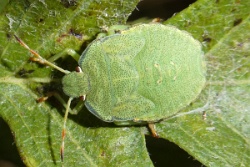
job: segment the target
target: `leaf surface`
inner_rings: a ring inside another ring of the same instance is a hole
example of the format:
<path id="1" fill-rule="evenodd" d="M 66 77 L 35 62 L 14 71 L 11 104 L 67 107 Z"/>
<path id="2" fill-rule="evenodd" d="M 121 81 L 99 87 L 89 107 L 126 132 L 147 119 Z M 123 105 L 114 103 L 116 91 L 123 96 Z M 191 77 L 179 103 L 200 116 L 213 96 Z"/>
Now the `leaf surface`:
<path id="1" fill-rule="evenodd" d="M 211 1 L 201 0 L 167 21 L 165 24 L 172 24 L 191 33 L 197 39 L 202 42 L 205 53 L 205 58 L 207 62 L 207 82 L 206 86 L 198 99 L 188 107 L 173 117 L 157 125 L 157 129 L 161 137 L 169 140 L 175 143 L 188 152 L 188 153 L 207 166 L 247 166 L 250 162 L 250 115 L 250 30 L 250 16 L 248 10 L 250 3 L 249 1 L 227 1 L 223 0 L 217 1 Z"/>
<path id="2" fill-rule="evenodd" d="M 33 49 L 40 53 L 45 59 L 67 48 L 71 48 L 81 53 L 87 44 L 103 29 L 115 24 L 124 24 L 129 14 L 135 7 L 137 1 L 63 1 L 33 1 L 13 1 L 4 4 L 6 8 L 0 8 L 0 115 L 9 125 L 14 135 L 17 146 L 23 160 L 27 166 L 61 166 L 59 149 L 60 151 L 62 125 L 63 121 L 64 109 L 58 101 L 52 98 L 43 104 L 35 102 L 47 89 L 60 91 L 60 80 L 61 74 L 50 68 L 28 61 L 30 54 L 16 42 L 12 35 L 16 34 Z M 206 166 L 248 166 L 250 162 L 250 115 L 250 30 L 250 17 L 249 13 L 250 1 L 244 0 L 220 0 L 214 1 L 200 0 L 162 24 L 170 24 L 187 31 L 202 43 L 207 63 L 207 82 L 206 86 L 197 100 L 174 116 L 156 124 L 156 129 L 160 136 L 177 144 Z M 148 154 L 145 144 L 145 127 L 118 127 L 101 121 L 96 118 L 85 109 L 77 115 L 70 115 L 67 124 L 67 133 L 65 143 L 65 166 L 142 166 L 153 166 Z M 71 70 L 76 66 L 72 59 L 65 58 L 56 62 L 66 69 Z"/>

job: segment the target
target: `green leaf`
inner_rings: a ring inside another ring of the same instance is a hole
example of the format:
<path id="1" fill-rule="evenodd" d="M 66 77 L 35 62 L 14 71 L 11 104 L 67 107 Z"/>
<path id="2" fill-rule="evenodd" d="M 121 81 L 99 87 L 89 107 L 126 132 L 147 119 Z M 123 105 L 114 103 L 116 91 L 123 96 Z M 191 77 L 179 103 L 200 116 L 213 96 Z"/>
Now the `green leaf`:
<path id="1" fill-rule="evenodd" d="M 114 24 L 125 24 L 126 19 L 137 3 L 137 1 L 126 2 L 113 0 L 114 1 L 85 1 L 80 1 L 38 1 L 10 1 L 0 17 L 0 39 L 1 63 L 0 68 L 1 72 L 0 77 L 0 115 L 9 125 L 15 137 L 15 141 L 24 163 L 28 166 L 61 166 L 60 157 L 61 134 L 63 121 L 63 109 L 61 103 L 57 106 L 52 102 L 37 103 L 36 101 L 39 97 L 37 90 L 46 89 L 48 84 L 59 86 L 56 78 L 57 74 L 45 67 L 28 61 L 29 55 L 28 51 L 19 45 L 13 37 L 14 33 L 22 39 L 32 48 L 37 51 L 43 56 L 47 58 L 52 55 L 61 51 L 65 48 L 72 48 L 81 53 L 81 47 L 92 39 L 101 29 Z M 126 166 L 144 164 L 147 166 L 153 166 L 146 150 L 144 135 L 141 128 L 116 127 L 111 124 L 106 124 L 94 117 L 87 111 L 83 111 L 75 116 L 70 116 L 67 123 L 67 132 L 66 130 L 64 166 Z"/>
<path id="2" fill-rule="evenodd" d="M 23 40 L 33 49 L 40 53 L 43 57 L 48 58 L 66 48 L 73 48 L 80 54 L 86 45 L 103 29 L 113 24 L 124 24 L 130 12 L 134 9 L 137 2 L 123 1 L 60 1 L 38 1 L 16 0 L 4 4 L 6 8 L 0 8 L 0 115 L 9 125 L 15 137 L 15 141 L 22 158 L 27 166 L 61 166 L 60 157 L 61 132 L 62 128 L 64 109 L 61 104 L 52 98 L 43 104 L 35 102 L 42 94 L 43 90 L 49 89 L 61 91 L 58 79 L 62 75 L 49 68 L 28 61 L 30 54 L 16 42 L 12 35 L 15 34 Z M 169 19 L 163 24 L 171 24 L 189 32 L 197 39 L 202 42 L 207 62 L 207 84 L 199 98 L 188 107 L 182 110 L 175 116 L 156 124 L 156 129 L 160 136 L 177 144 L 195 158 L 207 166 L 248 166 L 250 162 L 250 118 L 249 114 L 250 110 L 250 17 L 249 13 L 250 1 L 244 0 L 219 0 L 213 1 L 199 0 L 188 8 Z M 65 149 L 64 166 L 143 166 L 153 166 L 148 154 L 145 144 L 145 127 L 120 127 L 105 123 L 95 117 L 84 109 L 77 115 L 70 115 L 67 124 L 67 133 L 65 141 Z M 71 58 L 57 61 L 59 65 L 70 70 L 76 65 Z"/>
<path id="3" fill-rule="evenodd" d="M 249 13 L 250 1 L 225 1 L 227 0 L 212 1 L 200 0 L 184 11 L 167 21 L 165 24 L 172 24 L 193 34 L 194 37 L 202 42 L 204 49 L 207 62 L 207 84 L 205 88 L 197 101 L 174 117 L 157 124 L 157 130 L 160 136 L 175 143 L 188 152 L 188 153 L 207 166 L 248 166 L 250 162 L 250 103 L 250 17 Z"/>

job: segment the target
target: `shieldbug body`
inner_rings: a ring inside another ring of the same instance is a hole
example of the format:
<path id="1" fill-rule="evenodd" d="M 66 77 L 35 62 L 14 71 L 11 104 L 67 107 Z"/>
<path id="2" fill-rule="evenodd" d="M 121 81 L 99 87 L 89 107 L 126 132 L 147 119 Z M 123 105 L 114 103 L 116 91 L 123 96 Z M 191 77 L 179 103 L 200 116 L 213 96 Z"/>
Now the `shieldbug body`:
<path id="1" fill-rule="evenodd" d="M 113 122 L 118 125 L 127 125 L 153 123 L 169 117 L 175 114 L 180 110 L 192 102 L 199 95 L 205 84 L 205 73 L 206 71 L 201 44 L 188 33 L 180 30 L 172 26 L 168 26 L 159 24 L 140 24 L 121 31 L 117 34 L 110 35 L 93 41 L 85 50 L 79 59 L 78 63 L 82 71 L 78 72 L 72 72 L 66 71 L 45 60 L 32 50 L 18 38 L 19 42 L 33 53 L 36 61 L 42 62 L 60 70 L 67 74 L 62 78 L 63 89 L 64 93 L 70 97 L 65 114 L 63 137 L 64 138 L 65 126 L 71 100 L 74 98 L 82 96 L 86 97 L 85 101 L 85 105 L 89 111 L 102 120 L 108 122 Z M 62 158 L 63 156 L 63 150 L 64 144 L 62 144 Z"/>

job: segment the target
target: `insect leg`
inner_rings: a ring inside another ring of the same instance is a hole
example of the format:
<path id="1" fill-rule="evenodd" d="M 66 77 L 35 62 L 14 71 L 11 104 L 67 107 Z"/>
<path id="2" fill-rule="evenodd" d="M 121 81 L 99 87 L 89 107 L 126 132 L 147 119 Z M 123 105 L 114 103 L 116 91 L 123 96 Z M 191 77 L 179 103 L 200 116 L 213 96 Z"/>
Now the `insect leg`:
<path id="1" fill-rule="evenodd" d="M 70 106 L 71 102 L 73 99 L 74 98 L 70 97 L 67 103 L 66 110 L 64 117 L 63 127 L 62 134 L 62 141 L 60 151 L 61 159 L 62 163 L 64 159 L 64 141 L 66 134 L 66 122 L 68 117 L 69 109 L 70 111 Z"/>
<path id="2" fill-rule="evenodd" d="M 84 103 L 81 99 L 74 108 L 70 109 L 69 113 L 70 111 L 70 114 L 74 114 L 75 115 L 79 113 L 79 111 L 81 111 L 84 106 Z"/>
<path id="3" fill-rule="evenodd" d="M 159 138 L 159 136 L 156 131 L 155 128 L 155 124 L 153 123 L 148 123 L 148 126 L 151 132 L 153 137 Z"/>
<path id="4" fill-rule="evenodd" d="M 56 92 L 49 92 L 45 94 L 47 95 L 40 98 L 36 100 L 38 101 L 36 102 L 40 103 L 45 101 L 52 96 L 53 96 L 62 104 L 65 109 L 67 108 L 67 105 L 64 99 Z M 69 113 L 74 115 L 78 114 L 80 110 L 84 107 L 84 98 L 83 100 L 79 99 L 81 100 L 77 103 L 78 104 L 71 109 L 70 107 L 69 109 Z"/>

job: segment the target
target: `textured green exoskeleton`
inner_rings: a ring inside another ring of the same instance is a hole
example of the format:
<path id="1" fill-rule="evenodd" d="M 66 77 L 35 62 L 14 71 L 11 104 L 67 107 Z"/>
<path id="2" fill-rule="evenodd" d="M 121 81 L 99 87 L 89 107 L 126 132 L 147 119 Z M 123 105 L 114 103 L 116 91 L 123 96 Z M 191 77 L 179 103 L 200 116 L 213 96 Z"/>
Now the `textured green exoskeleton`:
<path id="1" fill-rule="evenodd" d="M 104 121 L 111 122 L 124 125 L 129 124 L 151 122 L 155 122 L 175 114 L 181 109 L 186 106 L 198 96 L 202 89 L 205 83 L 205 64 L 201 48 L 201 44 L 189 34 L 172 26 L 167 26 L 159 24 L 142 24 L 120 32 L 120 33 L 109 36 L 93 41 L 89 46 L 82 54 L 79 60 L 79 65 L 83 71 L 79 76 L 73 76 L 77 82 L 72 82 L 72 84 L 66 85 L 67 79 L 70 84 L 72 79 L 64 77 L 63 81 L 64 91 L 69 97 L 76 97 L 82 95 L 86 95 L 86 99 L 85 104 L 89 111 Z"/>
<path id="2" fill-rule="evenodd" d="M 27 49 L 33 54 L 32 60 L 44 64 L 46 64 L 66 74 L 62 81 L 64 93 L 70 97 L 67 104 L 64 120 L 62 136 L 61 157 L 63 162 L 64 146 L 64 142 L 66 127 L 66 123 L 71 101 L 74 98 L 82 96 L 86 97 L 85 104 L 89 111 L 102 120 L 108 122 L 114 122 L 119 125 L 127 125 L 149 123 L 153 134 L 157 136 L 154 131 L 151 123 L 153 123 L 176 114 L 180 110 L 192 102 L 200 93 L 205 84 L 205 63 L 200 43 L 189 34 L 172 26 L 167 26 L 159 24 L 142 24 L 120 31 L 120 33 L 112 35 L 93 41 L 82 54 L 78 62 L 82 71 L 76 72 L 70 72 L 59 67 L 44 59 L 37 53 L 26 45 L 22 40 L 15 36 L 19 43 Z"/>

